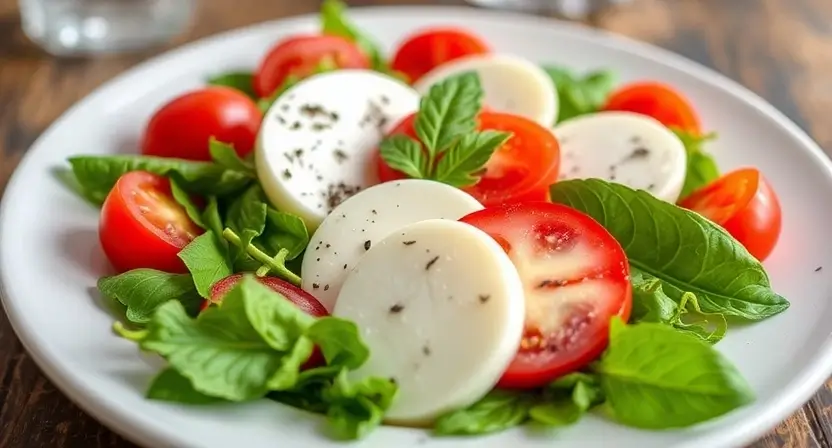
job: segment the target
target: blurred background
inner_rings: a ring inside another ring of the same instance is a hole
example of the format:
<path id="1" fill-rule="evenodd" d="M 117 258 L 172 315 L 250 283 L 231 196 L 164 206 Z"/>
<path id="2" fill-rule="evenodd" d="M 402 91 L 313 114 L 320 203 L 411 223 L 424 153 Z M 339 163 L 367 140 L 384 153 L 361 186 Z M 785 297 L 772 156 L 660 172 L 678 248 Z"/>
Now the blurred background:
<path id="1" fill-rule="evenodd" d="M 318 11 L 320 0 L 0 0 L 0 197 L 12 171 L 37 137 L 65 110 L 106 81 L 137 64 L 170 49 L 213 34 L 264 21 Z M 829 152 L 832 148 L 832 127 L 829 119 L 832 101 L 832 0 L 381 0 L 348 0 L 350 6 L 413 4 L 471 6 L 496 9 L 509 9 L 574 21 L 663 47 L 725 74 L 765 98 L 813 136 Z M 5 317 L 0 312 L 0 447 L 124 447 L 131 446 L 78 410 L 44 378 L 14 336 Z M 809 404 L 754 446 L 759 447 L 832 447 L 832 393 L 828 384 Z"/>

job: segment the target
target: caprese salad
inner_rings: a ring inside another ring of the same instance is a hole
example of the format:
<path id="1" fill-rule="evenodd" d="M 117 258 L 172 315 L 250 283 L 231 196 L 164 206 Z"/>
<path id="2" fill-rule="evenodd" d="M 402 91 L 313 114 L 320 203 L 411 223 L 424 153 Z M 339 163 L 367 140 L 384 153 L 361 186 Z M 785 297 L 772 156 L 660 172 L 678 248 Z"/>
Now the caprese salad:
<path id="1" fill-rule="evenodd" d="M 328 0 L 323 3 L 321 32 L 281 39 L 266 54 L 256 71 L 213 75 L 207 87 L 176 97 L 157 111 L 145 127 L 139 155 L 73 157 L 69 160 L 83 195 L 100 207 L 100 243 L 116 274 L 100 278 L 97 289 L 124 312 L 114 327 L 119 335 L 164 358 L 168 366 L 149 384 L 148 398 L 194 404 L 271 399 L 327 416 L 341 438 L 360 438 L 381 423 L 432 428 L 440 435 L 491 433 L 530 422 L 556 427 L 572 424 L 597 406 L 622 424 L 647 429 L 685 427 L 717 417 L 754 400 L 754 393 L 734 366 L 711 346 L 726 333 L 726 316 L 755 322 L 787 310 L 789 303 L 773 291 L 761 262 L 772 251 L 780 233 L 780 210 L 775 193 L 756 168 L 745 168 L 722 175 L 704 147 L 712 135 L 704 133 L 688 97 L 656 81 L 617 85 L 610 71 L 582 75 L 494 51 L 482 38 L 462 29 L 436 27 L 412 33 L 389 59 L 346 18 L 343 4 Z"/>

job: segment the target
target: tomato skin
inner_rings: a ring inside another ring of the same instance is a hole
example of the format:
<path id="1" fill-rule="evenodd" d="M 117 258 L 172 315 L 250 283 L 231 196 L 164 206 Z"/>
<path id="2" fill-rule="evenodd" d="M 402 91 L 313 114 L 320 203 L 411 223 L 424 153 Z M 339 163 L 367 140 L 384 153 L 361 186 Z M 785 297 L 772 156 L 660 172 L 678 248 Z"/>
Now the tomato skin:
<path id="1" fill-rule="evenodd" d="M 167 103 L 154 114 L 145 129 L 141 146 L 141 154 L 149 156 L 167 157 L 203 161 L 210 161 L 209 140 L 212 136 L 222 142 L 233 145 L 237 153 L 243 158 L 252 151 L 262 119 L 262 113 L 252 99 L 243 93 L 231 88 L 222 86 L 213 86 L 184 94 Z"/>
<path id="2" fill-rule="evenodd" d="M 421 31 L 407 38 L 398 48 L 394 54 L 391 64 L 392 69 L 399 71 L 407 75 L 412 84 L 435 67 L 452 60 L 471 55 L 491 53 L 490 48 L 482 39 L 468 32 L 454 28 L 429 28 Z"/>
<path id="3" fill-rule="evenodd" d="M 344 69 L 366 69 L 371 67 L 371 62 L 355 43 L 341 36 L 325 35 L 300 35 L 288 38 L 279 42 L 273 46 L 262 60 L 254 76 L 254 88 L 259 97 L 268 97 L 283 84 L 286 78 L 291 75 L 302 77 L 312 74 L 322 59 L 330 56 L 337 67 Z"/>
<path id="4" fill-rule="evenodd" d="M 632 310 L 632 292 L 629 280 L 629 263 L 621 246 L 601 225 L 585 214 L 565 206 L 546 202 L 529 202 L 489 208 L 469 214 L 460 220 L 481 229 L 498 241 L 517 267 L 524 285 L 527 309 L 524 337 L 516 357 L 498 382 L 497 387 L 524 389 L 544 386 L 560 376 L 580 369 L 597 358 L 608 345 L 610 317 L 618 316 L 626 322 Z M 581 285 L 596 286 L 591 301 L 581 300 L 575 290 L 561 289 Z M 567 296 L 575 293 L 568 305 L 552 300 L 558 292 Z M 561 316 L 555 327 L 537 324 L 553 316 Z M 560 256 L 559 263 L 553 263 L 550 271 L 542 271 L 548 260 Z M 570 257 L 571 251 L 579 247 L 581 251 Z"/>
<path id="5" fill-rule="evenodd" d="M 177 255 L 189 242 L 203 231 L 189 219 L 184 209 L 172 199 L 169 179 L 146 172 L 134 171 L 122 175 L 106 198 L 101 210 L 99 225 L 99 238 L 103 251 L 115 269 L 119 272 L 140 268 L 150 268 L 172 273 L 187 273 L 187 268 Z"/>
<path id="6" fill-rule="evenodd" d="M 478 129 L 512 132 L 512 136 L 507 143 L 497 150 L 486 165 L 486 172 L 477 184 L 462 188 L 487 207 L 517 202 L 548 200 L 549 186 L 556 182 L 560 165 L 560 150 L 558 142 L 551 131 L 524 117 L 500 112 L 482 111 L 478 118 Z M 374 158 L 379 179 L 383 182 L 404 179 L 406 175 L 388 166 L 377 150 Z M 416 113 L 404 118 L 388 135 L 404 134 L 418 140 L 414 127 Z"/>
<path id="7" fill-rule="evenodd" d="M 643 114 L 652 117 L 668 127 L 675 127 L 697 135 L 701 134 L 701 130 L 698 115 L 688 99 L 681 93 L 669 86 L 658 82 L 637 82 L 622 86 L 610 95 L 603 110 L 610 111 L 626 111 Z"/>
<path id="8" fill-rule="evenodd" d="M 254 277 L 258 282 L 282 295 L 304 312 L 314 317 L 324 317 L 329 315 L 328 311 L 312 295 L 290 283 L 276 277 Z M 203 311 L 209 307 L 211 303 L 221 303 L 222 299 L 242 278 L 244 274 L 234 274 L 218 281 L 212 286 L 210 294 L 210 301 L 204 301 L 200 310 Z M 302 366 L 302 370 L 325 365 L 325 359 L 320 349 L 316 346 L 309 358 Z"/>
<path id="9" fill-rule="evenodd" d="M 680 206 L 697 212 L 721 226 L 748 250 L 750 254 L 762 262 L 770 255 L 779 240 L 782 224 L 782 215 L 779 199 L 770 185 L 758 170 L 753 168 L 744 168 L 726 174 L 715 181 L 695 191 L 681 201 Z"/>

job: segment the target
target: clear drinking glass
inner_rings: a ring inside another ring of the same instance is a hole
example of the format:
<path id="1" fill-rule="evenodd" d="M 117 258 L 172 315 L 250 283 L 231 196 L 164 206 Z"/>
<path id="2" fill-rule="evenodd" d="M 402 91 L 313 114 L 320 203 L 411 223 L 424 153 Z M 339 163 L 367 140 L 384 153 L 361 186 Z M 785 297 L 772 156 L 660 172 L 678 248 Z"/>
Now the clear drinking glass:
<path id="1" fill-rule="evenodd" d="M 572 19 L 581 19 L 608 6 L 629 2 L 630 0 L 467 0 L 469 3 L 480 6 L 494 8 L 508 9 L 540 14 L 554 14 L 566 17 Z"/>
<path id="2" fill-rule="evenodd" d="M 195 6 L 195 0 L 19 0 L 23 31 L 33 41 L 53 55 L 69 56 L 137 50 L 166 43 L 189 28 Z"/>

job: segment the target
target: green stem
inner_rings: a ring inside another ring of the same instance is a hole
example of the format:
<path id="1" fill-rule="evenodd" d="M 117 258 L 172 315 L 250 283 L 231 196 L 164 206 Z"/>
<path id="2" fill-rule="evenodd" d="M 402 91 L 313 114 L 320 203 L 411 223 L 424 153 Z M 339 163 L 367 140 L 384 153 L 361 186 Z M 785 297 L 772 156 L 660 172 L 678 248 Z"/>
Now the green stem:
<path id="1" fill-rule="evenodd" d="M 285 259 L 288 253 L 287 249 L 281 249 L 274 258 L 271 257 L 252 244 L 248 244 L 244 249 L 246 253 L 254 259 L 262 264 L 264 268 L 258 269 L 258 277 L 261 269 L 268 268 L 267 272 L 272 271 L 296 286 L 301 285 L 301 278 L 285 267 Z M 222 235 L 225 239 L 239 248 L 242 248 L 242 242 L 239 236 L 229 228 L 225 228 Z"/>
<path id="2" fill-rule="evenodd" d="M 112 327 L 113 331 L 121 337 L 135 342 L 140 342 L 148 335 L 148 330 L 130 330 L 125 327 L 121 321 L 115 321 Z"/>

